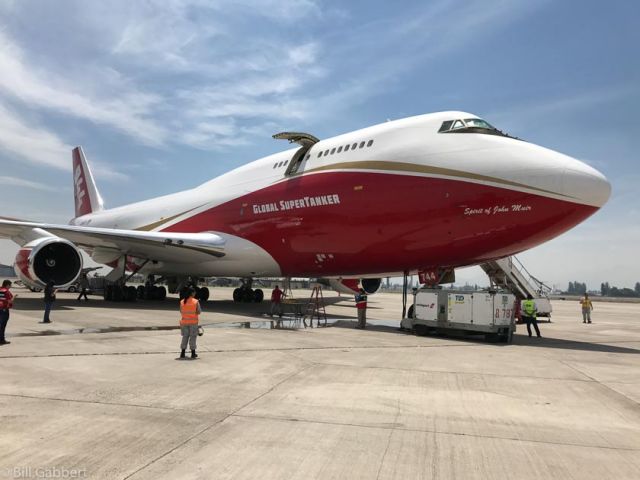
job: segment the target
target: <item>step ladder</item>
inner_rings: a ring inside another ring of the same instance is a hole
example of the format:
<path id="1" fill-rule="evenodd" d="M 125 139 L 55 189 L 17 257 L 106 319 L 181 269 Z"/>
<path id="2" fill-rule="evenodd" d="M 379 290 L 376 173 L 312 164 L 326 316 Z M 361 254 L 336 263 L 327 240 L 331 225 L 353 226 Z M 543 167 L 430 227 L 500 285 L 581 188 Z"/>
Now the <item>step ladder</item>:
<path id="1" fill-rule="evenodd" d="M 315 286 L 312 291 L 310 298 L 305 310 L 302 320 L 306 329 L 307 326 L 307 317 L 309 320 L 309 326 L 313 329 L 313 322 L 314 318 L 317 318 L 317 327 L 320 327 L 321 320 L 324 320 L 323 324 L 326 328 L 327 323 L 327 319 L 325 305 L 321 286 Z"/>
<path id="2" fill-rule="evenodd" d="M 538 316 L 545 316 L 550 318 L 551 310 L 551 306 L 549 295 L 552 289 L 530 273 L 524 266 L 515 256 L 513 256 L 482 263 L 481 267 L 489 277 L 492 287 L 503 288 L 513 293 L 519 301 L 526 299 L 530 295 L 536 302 L 536 306 L 538 310 Z"/>

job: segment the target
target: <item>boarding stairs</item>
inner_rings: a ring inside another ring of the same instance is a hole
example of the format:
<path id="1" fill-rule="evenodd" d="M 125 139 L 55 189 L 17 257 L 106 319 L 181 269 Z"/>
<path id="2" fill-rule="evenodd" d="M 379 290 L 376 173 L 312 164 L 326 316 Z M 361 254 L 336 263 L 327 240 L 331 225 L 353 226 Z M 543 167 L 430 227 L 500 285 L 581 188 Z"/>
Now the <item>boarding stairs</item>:
<path id="1" fill-rule="evenodd" d="M 525 300 L 530 294 L 535 301 L 539 316 L 551 317 L 551 304 L 549 298 L 551 288 L 531 274 L 515 256 L 512 256 L 483 263 L 481 267 L 489 277 L 492 286 L 506 289 L 512 292 L 518 300 Z"/>
<path id="2" fill-rule="evenodd" d="M 327 318 L 324 299 L 321 286 L 315 286 L 312 291 L 310 298 L 305 310 L 302 320 L 305 327 L 307 327 L 307 319 L 309 319 L 309 326 L 313 329 L 313 321 L 315 317 L 317 320 L 317 327 L 320 327 L 321 321 L 323 319 L 323 326 L 327 326 Z"/>

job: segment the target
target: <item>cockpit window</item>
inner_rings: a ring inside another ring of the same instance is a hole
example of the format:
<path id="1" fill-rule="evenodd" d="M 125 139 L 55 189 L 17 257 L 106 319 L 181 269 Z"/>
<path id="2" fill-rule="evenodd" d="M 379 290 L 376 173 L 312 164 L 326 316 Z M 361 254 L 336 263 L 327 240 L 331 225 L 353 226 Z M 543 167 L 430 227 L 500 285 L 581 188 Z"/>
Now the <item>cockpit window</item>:
<path id="1" fill-rule="evenodd" d="M 469 119 L 465 119 L 464 121 L 467 127 L 471 127 L 482 128 L 488 129 L 495 130 L 495 128 L 487 122 L 481 119 L 477 118 L 473 118 Z"/>
<path id="2" fill-rule="evenodd" d="M 516 138 L 518 137 L 513 137 L 497 129 L 484 120 L 477 118 L 470 118 L 466 119 L 461 119 L 444 121 L 438 131 L 440 133 L 474 133 L 496 135 L 512 138 Z"/>

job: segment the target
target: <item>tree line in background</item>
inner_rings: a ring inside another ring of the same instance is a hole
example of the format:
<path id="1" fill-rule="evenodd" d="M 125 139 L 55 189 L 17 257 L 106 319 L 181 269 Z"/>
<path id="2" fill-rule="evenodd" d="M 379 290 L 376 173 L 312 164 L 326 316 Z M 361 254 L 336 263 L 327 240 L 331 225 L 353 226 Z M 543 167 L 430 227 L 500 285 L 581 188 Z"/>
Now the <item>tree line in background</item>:
<path id="1" fill-rule="evenodd" d="M 634 289 L 628 288 L 619 288 L 615 286 L 610 286 L 609 282 L 603 282 L 600 287 L 600 292 L 602 296 L 613 297 L 640 297 L 640 282 L 636 282 Z M 582 283 L 575 281 L 577 282 L 569 282 L 566 294 L 581 295 L 587 292 L 587 288 L 586 283 Z"/>

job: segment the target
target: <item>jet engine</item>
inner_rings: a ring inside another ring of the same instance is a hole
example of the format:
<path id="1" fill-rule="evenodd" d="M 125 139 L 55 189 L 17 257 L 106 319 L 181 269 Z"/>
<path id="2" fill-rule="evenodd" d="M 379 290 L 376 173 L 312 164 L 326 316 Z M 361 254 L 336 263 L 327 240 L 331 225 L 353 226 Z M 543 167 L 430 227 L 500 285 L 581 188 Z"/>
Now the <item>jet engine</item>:
<path id="1" fill-rule="evenodd" d="M 366 278 L 361 280 L 361 285 L 367 294 L 373 294 L 377 293 L 381 286 L 382 282 L 382 278 Z"/>
<path id="2" fill-rule="evenodd" d="M 344 278 L 340 279 L 332 278 L 317 279 L 319 283 L 326 285 L 338 292 L 348 294 L 354 294 L 361 288 L 363 288 L 367 294 L 374 294 L 379 290 L 382 283 L 382 278 L 367 278 L 358 280 L 357 278 Z"/>
<path id="3" fill-rule="evenodd" d="M 83 264 L 81 253 L 75 245 L 68 240 L 53 236 L 49 236 L 36 239 L 24 245 L 18 252 L 15 259 L 14 270 L 19 277 L 26 285 L 36 288 L 43 288 L 49 281 L 53 281 L 56 287 L 66 286 L 74 282 L 80 274 Z"/>

